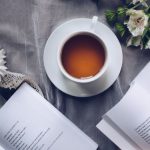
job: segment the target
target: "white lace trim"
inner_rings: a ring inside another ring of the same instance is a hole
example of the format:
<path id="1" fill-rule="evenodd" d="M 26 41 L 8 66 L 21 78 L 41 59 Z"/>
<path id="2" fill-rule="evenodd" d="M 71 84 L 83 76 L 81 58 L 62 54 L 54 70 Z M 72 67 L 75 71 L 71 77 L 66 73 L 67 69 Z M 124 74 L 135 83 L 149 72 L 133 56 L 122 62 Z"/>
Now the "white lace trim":
<path id="1" fill-rule="evenodd" d="M 6 58 L 5 53 L 6 52 L 2 49 L 1 51 L 0 49 L 0 87 L 4 88 L 8 88 L 10 89 L 14 88 L 15 89 L 19 87 L 23 82 L 26 82 L 31 86 L 38 92 L 42 95 L 43 95 L 43 94 L 40 88 L 35 81 L 32 80 L 29 76 L 18 73 L 14 73 L 9 71 L 7 71 L 7 67 L 5 65 L 6 63 L 4 59 Z"/>

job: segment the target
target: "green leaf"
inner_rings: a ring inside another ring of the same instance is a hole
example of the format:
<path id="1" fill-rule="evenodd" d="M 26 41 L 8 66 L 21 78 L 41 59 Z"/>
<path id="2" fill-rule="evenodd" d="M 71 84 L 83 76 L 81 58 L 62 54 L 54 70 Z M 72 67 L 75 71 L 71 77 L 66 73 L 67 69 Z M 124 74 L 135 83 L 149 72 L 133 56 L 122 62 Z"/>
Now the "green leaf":
<path id="1" fill-rule="evenodd" d="M 150 39 L 150 35 L 149 37 L 148 33 L 146 33 L 142 40 L 144 48 L 146 47 L 147 43 Z"/>
<path id="2" fill-rule="evenodd" d="M 118 17 L 120 18 L 124 18 L 126 15 L 126 11 L 129 10 L 125 7 L 118 7 L 117 12 Z"/>
<path id="3" fill-rule="evenodd" d="M 139 46 L 141 43 L 141 37 L 139 36 L 135 37 L 133 37 L 132 41 L 132 45 L 137 46 Z"/>
<path id="4" fill-rule="evenodd" d="M 130 37 L 128 41 L 127 42 L 127 46 L 132 46 L 130 45 L 135 46 L 138 47 L 136 46 L 141 46 L 142 40 L 141 36 L 136 36 L 138 37 Z"/>
<path id="5" fill-rule="evenodd" d="M 106 18 L 109 23 L 112 23 L 116 21 L 116 12 L 113 10 L 107 10 L 105 13 Z"/>
<path id="6" fill-rule="evenodd" d="M 146 12 L 150 14 L 150 5 L 146 10 Z"/>
<path id="7" fill-rule="evenodd" d="M 115 26 L 116 29 L 120 36 L 123 37 L 126 31 L 126 29 L 125 25 L 124 25 L 120 23 L 116 23 Z"/>
<path id="8" fill-rule="evenodd" d="M 149 27 L 145 28 L 145 29 L 143 33 L 142 37 L 143 39 L 148 32 L 149 30 Z"/>

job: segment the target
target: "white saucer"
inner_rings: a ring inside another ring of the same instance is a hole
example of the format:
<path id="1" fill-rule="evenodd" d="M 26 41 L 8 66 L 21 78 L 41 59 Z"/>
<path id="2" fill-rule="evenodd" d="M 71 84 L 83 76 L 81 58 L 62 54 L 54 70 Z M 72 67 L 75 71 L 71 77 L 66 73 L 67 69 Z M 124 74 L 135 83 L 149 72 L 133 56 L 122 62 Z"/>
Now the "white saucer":
<path id="1" fill-rule="evenodd" d="M 77 18 L 79 19 L 75 19 L 68 21 L 56 28 L 49 38 L 46 44 L 44 52 L 44 64 L 46 72 L 49 78 L 54 85 L 63 92 L 73 96 L 80 97 L 87 97 L 96 95 L 106 90 L 107 89 L 114 83 L 118 76 L 120 72 L 122 65 L 123 58 L 121 45 L 120 44 L 117 38 L 113 32 L 105 25 L 99 22 L 97 23 L 95 27 L 95 31 L 103 40 L 111 52 L 110 53 L 111 58 L 110 59 L 108 68 L 106 72 L 100 81 L 97 81 L 97 85 L 96 86 L 91 84 L 86 85 L 84 88 L 84 84 L 80 85 L 66 78 L 60 71 L 58 67 L 57 60 L 57 53 L 58 47 L 62 41 L 64 37 L 73 32 L 76 31 L 88 30 L 91 23 L 91 19 L 83 18 Z"/>

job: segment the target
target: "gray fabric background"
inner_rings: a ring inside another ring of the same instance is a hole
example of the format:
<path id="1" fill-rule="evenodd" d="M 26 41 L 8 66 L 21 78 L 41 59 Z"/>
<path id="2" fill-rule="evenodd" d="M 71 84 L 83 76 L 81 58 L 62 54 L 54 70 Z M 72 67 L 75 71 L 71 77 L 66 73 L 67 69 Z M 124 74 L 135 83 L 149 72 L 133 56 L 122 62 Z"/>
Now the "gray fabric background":
<path id="1" fill-rule="evenodd" d="M 137 74 L 144 66 L 149 60 L 150 56 L 150 51 L 142 51 L 139 49 L 131 48 L 127 48 L 122 44 L 123 51 L 124 57 L 122 70 L 120 75 L 116 82 L 105 92 L 96 96 L 89 98 L 77 98 L 69 96 L 56 89 L 54 85 L 50 82 L 46 75 L 43 65 L 43 52 L 45 44 L 49 36 L 56 27 L 60 24 L 67 20 L 78 17 L 87 17 L 91 18 L 94 14 L 95 15 L 99 16 L 99 20 L 107 25 L 104 15 L 104 11 L 108 8 L 113 8 L 119 4 L 120 0 L 99 0 L 98 2 L 90 0 L 0 0 L 0 47 L 1 47 L 7 50 L 7 66 L 11 71 L 24 73 L 29 75 L 39 84 L 43 91 L 45 96 L 48 100 L 51 103 L 71 120 L 88 135 L 99 144 L 99 150 L 118 150 L 118 148 L 99 131 L 95 127 L 97 123 L 101 120 L 103 114 L 115 105 L 122 97 L 126 92 L 128 88 L 130 83 Z M 1 95 L 10 93 L 1 90 Z"/>

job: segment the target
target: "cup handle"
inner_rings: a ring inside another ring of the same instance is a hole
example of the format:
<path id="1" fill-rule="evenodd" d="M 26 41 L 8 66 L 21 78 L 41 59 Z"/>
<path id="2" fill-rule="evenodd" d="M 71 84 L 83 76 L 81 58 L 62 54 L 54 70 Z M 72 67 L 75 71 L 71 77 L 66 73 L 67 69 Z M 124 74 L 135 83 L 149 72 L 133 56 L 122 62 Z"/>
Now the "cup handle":
<path id="1" fill-rule="evenodd" d="M 98 19 L 98 16 L 93 16 L 92 21 L 90 28 L 92 31 L 95 31 L 95 27 L 97 23 Z"/>

